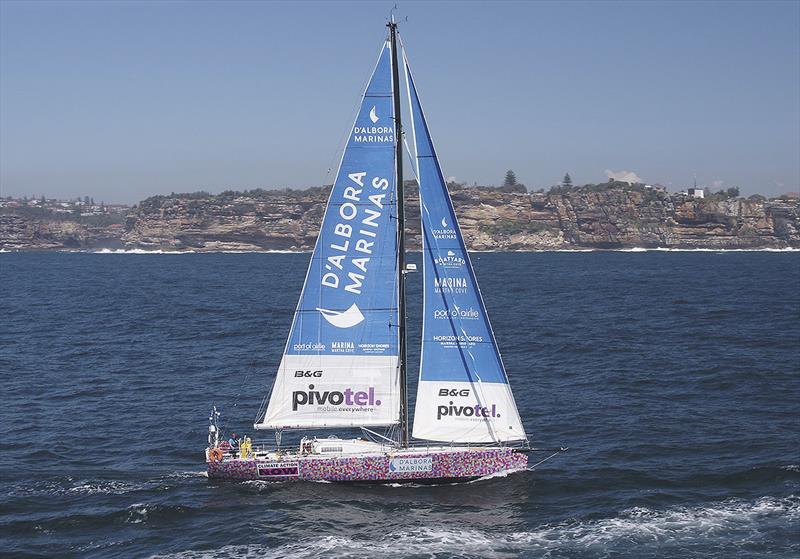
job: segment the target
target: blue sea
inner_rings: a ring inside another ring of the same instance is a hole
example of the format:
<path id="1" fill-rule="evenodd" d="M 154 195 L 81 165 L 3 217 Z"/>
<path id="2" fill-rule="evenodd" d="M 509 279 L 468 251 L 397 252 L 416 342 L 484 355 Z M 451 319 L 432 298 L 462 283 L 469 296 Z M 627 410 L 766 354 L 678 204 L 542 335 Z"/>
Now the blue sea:
<path id="1" fill-rule="evenodd" d="M 569 446 L 570 450 L 530 471 L 458 485 L 414 486 L 209 481 L 203 472 L 207 419 L 212 404 L 221 407 L 226 428 L 252 434 L 252 421 L 273 379 L 308 262 L 309 254 L 146 254 L 0 253 L 0 368 L 3 390 L 0 447 L 0 553 L 16 557 L 250 557 L 259 558 L 342 557 L 787 558 L 800 556 L 800 254 L 757 252 L 588 252 L 578 253 L 473 254 L 476 271 L 525 426 L 536 447 Z M 408 285 L 410 370 L 417 370 L 421 301 L 419 274 Z"/>

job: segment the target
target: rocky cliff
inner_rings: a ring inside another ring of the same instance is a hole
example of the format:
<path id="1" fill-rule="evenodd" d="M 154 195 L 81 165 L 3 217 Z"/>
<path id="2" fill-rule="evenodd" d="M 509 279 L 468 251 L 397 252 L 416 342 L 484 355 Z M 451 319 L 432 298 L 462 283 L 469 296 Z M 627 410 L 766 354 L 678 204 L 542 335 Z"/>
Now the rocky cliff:
<path id="1" fill-rule="evenodd" d="M 0 215 L 0 250 L 16 251 L 23 250 L 87 250 L 107 248 L 125 248 L 121 238 L 126 229 L 121 225 L 97 226 L 70 220 L 33 217 L 24 214 L 4 213 Z"/>
<path id="2" fill-rule="evenodd" d="M 635 185 L 609 184 L 576 188 L 563 192 L 539 193 L 507 192 L 486 188 L 452 187 L 451 194 L 467 244 L 473 250 L 520 250 L 650 248 L 800 248 L 800 200 L 786 198 L 773 200 L 734 198 L 693 199 Z M 313 247 L 329 190 L 316 188 L 303 191 L 257 191 L 250 193 L 199 194 L 162 196 L 147 199 L 129 213 L 125 228 L 96 230 L 77 223 L 32 222 L 18 216 L 0 216 L 0 249 L 30 249 L 121 247 L 130 249 L 214 251 L 219 250 L 308 250 Z M 407 193 L 408 242 L 412 249 L 420 246 L 418 195 L 412 186 Z"/>

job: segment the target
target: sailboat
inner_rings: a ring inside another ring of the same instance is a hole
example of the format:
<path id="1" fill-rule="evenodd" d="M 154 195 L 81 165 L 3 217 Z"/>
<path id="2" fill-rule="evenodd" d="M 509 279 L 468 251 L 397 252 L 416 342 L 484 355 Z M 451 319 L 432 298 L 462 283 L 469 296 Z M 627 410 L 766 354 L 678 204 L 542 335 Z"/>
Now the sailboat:
<path id="1" fill-rule="evenodd" d="M 276 446 L 254 446 L 248 441 L 233 453 L 220 442 L 219 412 L 212 412 L 206 459 L 209 478 L 279 480 L 348 481 L 462 481 L 495 474 L 526 470 L 531 449 L 514 399 L 413 80 L 405 51 L 400 58 L 397 25 L 393 20 L 364 93 L 337 172 L 273 388 L 253 427 L 276 432 Z M 419 184 L 423 241 L 423 328 L 420 369 L 413 428 L 409 424 L 407 384 L 405 276 L 416 268 L 406 263 L 403 166 L 404 146 L 400 94 L 400 62 L 407 90 L 414 149 L 413 170 Z M 362 437 L 304 436 L 296 447 L 281 448 L 283 430 L 361 429 Z"/>

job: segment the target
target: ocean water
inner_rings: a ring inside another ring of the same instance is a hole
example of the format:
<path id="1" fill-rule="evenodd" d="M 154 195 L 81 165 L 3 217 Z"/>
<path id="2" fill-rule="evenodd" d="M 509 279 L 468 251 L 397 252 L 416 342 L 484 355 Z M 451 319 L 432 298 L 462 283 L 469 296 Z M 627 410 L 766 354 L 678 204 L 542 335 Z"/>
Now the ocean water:
<path id="1" fill-rule="evenodd" d="M 217 403 L 229 428 L 248 432 L 277 367 L 308 259 L 308 254 L 0 254 L 0 368 L 3 390 L 0 447 L 0 553 L 16 556 L 87 557 L 619 557 L 799 557 L 800 541 L 800 254 L 796 253 L 574 253 L 474 254 L 474 264 L 526 428 L 536 446 L 570 446 L 570 451 L 530 471 L 460 485 L 426 486 L 210 482 L 204 475 L 203 453 L 209 407 Z M 418 360 L 420 287 L 418 274 L 409 283 L 411 371 Z"/>

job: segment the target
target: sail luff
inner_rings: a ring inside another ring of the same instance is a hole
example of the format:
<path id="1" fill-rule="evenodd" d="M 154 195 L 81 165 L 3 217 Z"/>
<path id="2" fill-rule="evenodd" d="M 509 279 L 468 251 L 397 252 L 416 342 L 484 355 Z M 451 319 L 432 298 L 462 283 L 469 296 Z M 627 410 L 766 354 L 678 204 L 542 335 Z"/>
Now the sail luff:
<path id="1" fill-rule="evenodd" d="M 430 440 L 457 442 L 493 442 L 522 440 L 526 438 L 478 285 L 430 135 L 407 59 L 404 54 L 404 60 L 417 162 L 423 236 L 424 310 L 420 378 L 414 424 L 414 437 Z M 470 306 L 466 311 L 456 303 L 466 301 Z M 439 297 L 430 298 L 437 288 Z M 450 273 L 451 268 L 466 274 Z M 465 327 L 470 322 L 470 333 Z M 439 324 L 430 325 L 440 318 Z M 436 332 L 432 337 L 430 328 Z"/>
<path id="2" fill-rule="evenodd" d="M 393 88 L 388 55 L 389 43 L 385 42 L 366 88 L 333 184 L 282 359 L 264 416 L 257 424 L 257 428 L 290 428 L 393 425 L 397 423 L 400 399 L 397 372 L 397 295 L 396 224 L 391 214 L 396 212 L 394 164 Z"/>

